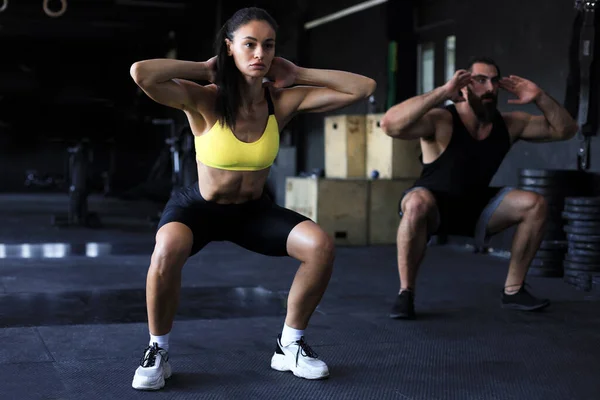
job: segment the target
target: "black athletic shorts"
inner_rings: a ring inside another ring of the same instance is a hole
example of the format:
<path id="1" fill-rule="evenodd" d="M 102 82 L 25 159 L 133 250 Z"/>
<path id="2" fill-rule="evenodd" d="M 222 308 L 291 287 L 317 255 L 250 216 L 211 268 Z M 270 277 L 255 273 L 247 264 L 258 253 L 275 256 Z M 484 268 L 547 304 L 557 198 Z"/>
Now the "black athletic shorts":
<path id="1" fill-rule="evenodd" d="M 487 232 L 487 226 L 492 215 L 507 194 L 515 188 L 509 187 L 486 187 L 474 192 L 460 196 L 423 187 L 417 186 L 404 192 L 398 205 L 400 217 L 402 215 L 401 202 L 405 195 L 414 190 L 421 188 L 429 190 L 435 198 L 438 212 L 434 229 L 429 235 L 442 234 L 464 236 L 474 238 L 477 245 L 483 246 L 488 244 L 491 237 Z"/>
<path id="2" fill-rule="evenodd" d="M 184 224 L 190 228 L 194 236 L 191 256 L 198 252 L 211 241 L 229 241 L 249 250 L 258 253 L 271 256 L 287 256 L 287 238 L 292 229 L 300 223 L 310 219 L 302 215 L 278 205 L 265 193 L 261 198 L 240 204 L 221 204 L 203 199 L 200 193 L 198 182 L 175 193 L 166 204 L 157 229 L 170 222 L 178 222 Z"/>

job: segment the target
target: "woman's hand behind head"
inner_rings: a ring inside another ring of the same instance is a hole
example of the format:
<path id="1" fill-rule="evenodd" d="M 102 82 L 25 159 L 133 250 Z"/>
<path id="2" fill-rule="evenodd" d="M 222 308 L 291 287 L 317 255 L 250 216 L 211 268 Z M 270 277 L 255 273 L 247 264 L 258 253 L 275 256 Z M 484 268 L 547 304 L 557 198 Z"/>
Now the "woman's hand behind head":
<path id="1" fill-rule="evenodd" d="M 298 67 L 293 63 L 283 58 L 279 57 L 275 57 L 267 74 L 266 73 L 266 77 L 271 81 L 270 85 L 277 88 L 282 88 L 291 86 L 295 83 L 297 75 L 297 71 Z"/>

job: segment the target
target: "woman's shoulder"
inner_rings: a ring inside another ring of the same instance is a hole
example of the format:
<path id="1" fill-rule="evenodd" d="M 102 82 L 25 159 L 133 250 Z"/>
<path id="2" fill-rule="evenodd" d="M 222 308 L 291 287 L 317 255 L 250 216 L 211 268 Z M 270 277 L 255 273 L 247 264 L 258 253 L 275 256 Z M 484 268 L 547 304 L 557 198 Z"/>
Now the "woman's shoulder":
<path id="1" fill-rule="evenodd" d="M 289 90 L 289 88 L 278 88 L 274 87 L 271 83 L 264 83 L 263 86 L 273 100 L 276 101 L 280 99 L 283 94 Z"/>

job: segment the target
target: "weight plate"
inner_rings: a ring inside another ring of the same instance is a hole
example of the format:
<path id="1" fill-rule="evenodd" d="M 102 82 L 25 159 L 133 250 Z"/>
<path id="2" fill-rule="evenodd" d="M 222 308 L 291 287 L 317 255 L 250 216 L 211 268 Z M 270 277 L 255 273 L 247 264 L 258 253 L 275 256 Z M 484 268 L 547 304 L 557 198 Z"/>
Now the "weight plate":
<path id="1" fill-rule="evenodd" d="M 582 279 L 590 279 L 591 275 L 591 272 L 568 268 L 569 269 L 565 269 L 564 274 L 566 276 Z"/>
<path id="2" fill-rule="evenodd" d="M 564 231 L 568 233 L 580 235 L 600 235 L 600 228 L 575 227 L 567 225 L 563 227 Z"/>
<path id="3" fill-rule="evenodd" d="M 580 206 L 568 205 L 569 204 L 565 205 L 564 210 L 566 212 L 580 213 L 587 214 L 600 214 L 600 207 L 588 206 Z"/>
<path id="4" fill-rule="evenodd" d="M 563 198 L 567 196 L 569 192 L 564 189 L 564 188 L 556 186 L 550 187 L 543 187 L 524 185 L 520 185 L 518 188 L 521 190 L 533 192 L 537 193 L 545 197 L 554 198 Z"/>
<path id="5" fill-rule="evenodd" d="M 585 264 L 600 265 L 600 258 L 592 256 L 579 256 L 572 254 L 570 254 L 566 253 L 563 260 L 572 262 L 577 263 Z"/>
<path id="6" fill-rule="evenodd" d="M 596 228 L 600 229 L 600 221 L 585 221 L 573 220 L 569 220 L 565 226 L 581 227 L 592 228 Z"/>
<path id="7" fill-rule="evenodd" d="M 573 220 L 592 221 L 600 221 L 600 214 L 585 214 L 581 213 L 563 212 L 562 217 L 567 220 Z"/>
<path id="8" fill-rule="evenodd" d="M 557 179 L 566 179 L 571 178 L 571 179 L 582 176 L 582 172 L 578 170 L 563 170 L 541 169 L 520 169 L 518 174 L 522 177 L 542 178 Z"/>
<path id="9" fill-rule="evenodd" d="M 556 180 L 554 180 L 546 178 L 538 178 L 522 177 L 520 178 L 519 179 L 519 185 L 521 186 L 525 186 L 548 187 L 552 187 L 556 185 L 557 184 Z"/>
<path id="10" fill-rule="evenodd" d="M 566 283 L 572 286 L 578 290 L 588 292 L 592 289 L 592 285 L 590 281 L 586 280 L 582 281 L 575 278 L 569 277 L 564 277 L 563 280 Z"/>
<path id="11" fill-rule="evenodd" d="M 600 259 L 600 251 L 578 249 L 570 247 L 567 251 L 569 252 L 564 254 L 570 254 L 574 256 L 575 256 L 598 257 L 596 258 Z"/>
<path id="12" fill-rule="evenodd" d="M 569 248 L 592 251 L 600 251 L 600 244 L 595 243 L 575 242 L 568 242 L 568 246 Z"/>
<path id="13" fill-rule="evenodd" d="M 564 264 L 564 268 L 565 270 L 585 272 L 585 273 L 600 272 L 600 264 L 594 264 L 580 263 L 569 261 L 565 261 Z"/>
<path id="14" fill-rule="evenodd" d="M 565 204 L 573 206 L 600 206 L 600 197 L 566 197 L 565 200 Z"/>
<path id="15" fill-rule="evenodd" d="M 591 278 L 589 273 L 584 271 L 580 271 L 566 270 L 563 275 L 565 279 L 569 279 L 572 283 L 591 283 Z"/>
<path id="16" fill-rule="evenodd" d="M 567 234 L 567 238 L 569 242 L 576 242 L 595 243 L 600 243 L 600 235 L 582 235 L 570 234 L 571 233 Z"/>

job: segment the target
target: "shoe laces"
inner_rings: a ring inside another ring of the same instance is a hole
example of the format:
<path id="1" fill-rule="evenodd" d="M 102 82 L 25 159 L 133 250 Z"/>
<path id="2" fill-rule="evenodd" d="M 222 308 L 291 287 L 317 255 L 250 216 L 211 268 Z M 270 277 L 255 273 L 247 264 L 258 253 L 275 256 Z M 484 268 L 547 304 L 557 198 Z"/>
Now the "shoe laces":
<path id="1" fill-rule="evenodd" d="M 297 341 L 298 348 L 296 356 L 296 362 L 298 362 L 298 359 L 300 355 L 311 358 L 318 358 L 318 354 L 306 343 L 303 336 Z"/>
<path id="2" fill-rule="evenodd" d="M 167 361 L 165 352 L 162 348 L 158 347 L 158 343 L 154 343 L 147 347 L 144 351 L 144 355 L 141 360 L 140 365 L 145 368 L 152 367 L 155 365 L 157 355 L 159 354 Z"/>

